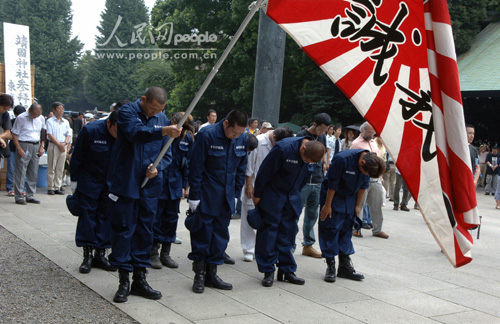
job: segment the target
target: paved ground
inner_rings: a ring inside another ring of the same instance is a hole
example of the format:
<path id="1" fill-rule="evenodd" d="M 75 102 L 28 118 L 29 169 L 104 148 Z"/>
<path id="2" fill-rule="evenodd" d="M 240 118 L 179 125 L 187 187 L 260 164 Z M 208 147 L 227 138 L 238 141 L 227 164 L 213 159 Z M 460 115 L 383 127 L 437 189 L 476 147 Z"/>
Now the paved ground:
<path id="1" fill-rule="evenodd" d="M 256 264 L 243 262 L 239 245 L 239 220 L 231 221 L 231 240 L 227 252 L 238 260 L 235 266 L 220 266 L 219 275 L 233 284 L 234 290 L 229 292 L 210 289 L 199 295 L 191 292 L 192 277 L 191 264 L 186 257 L 189 250 L 189 234 L 180 221 L 178 236 L 184 240 L 183 244 L 173 246 L 172 255 L 181 264 L 178 269 L 152 270 L 147 279 L 153 287 L 162 291 L 164 297 L 156 302 L 133 296 L 124 304 L 113 304 L 112 299 L 118 283 L 117 274 L 95 269 L 87 276 L 78 272 L 82 251 L 73 244 L 76 219 L 66 210 L 63 196 L 47 196 L 42 188 L 37 196 L 42 201 L 41 205 L 16 206 L 12 197 L 0 196 L 0 225 L 8 231 L 0 230 L 0 323 L 130 323 L 135 321 L 144 323 L 332 323 L 500 323 L 500 211 L 495 209 L 493 198 L 478 192 L 478 200 L 483 222 L 480 239 L 476 240 L 473 252 L 474 262 L 457 270 L 449 264 L 432 237 L 418 211 L 393 211 L 389 201 L 384 210 L 384 229 L 391 237 L 387 240 L 373 237 L 364 229 L 365 238 L 354 238 L 356 253 L 353 259 L 357 271 L 366 274 L 363 283 L 340 279 L 332 285 L 323 281 L 325 261 L 300 255 L 300 246 L 295 255 L 299 268 L 297 274 L 306 279 L 306 285 L 300 286 L 278 282 L 271 288 L 263 288 L 260 283 L 262 276 L 257 270 Z M 302 236 L 300 231 L 296 240 L 299 247 Z M 182 219 L 187 205 L 182 203 Z"/>

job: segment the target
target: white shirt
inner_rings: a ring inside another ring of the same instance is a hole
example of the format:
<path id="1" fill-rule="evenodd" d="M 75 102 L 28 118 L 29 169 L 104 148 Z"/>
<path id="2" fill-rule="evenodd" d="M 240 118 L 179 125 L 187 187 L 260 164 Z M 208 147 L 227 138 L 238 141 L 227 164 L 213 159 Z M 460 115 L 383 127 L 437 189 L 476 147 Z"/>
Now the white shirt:
<path id="1" fill-rule="evenodd" d="M 201 127 L 198 128 L 198 132 L 199 131 L 204 127 L 211 125 L 208 121 L 207 122 L 199 126 Z"/>
<path id="2" fill-rule="evenodd" d="M 331 137 L 327 135 L 327 148 L 330 148 L 330 157 L 329 162 L 333 158 L 335 150 L 337 139 L 336 137 L 332 135 Z M 342 143 L 340 139 L 340 138 L 338 139 L 339 145 L 339 152 L 343 151 L 342 150 Z"/>
<path id="3" fill-rule="evenodd" d="M 62 118 L 60 124 L 59 122 L 55 116 L 47 120 L 47 126 L 46 124 L 47 130 L 47 134 L 49 135 L 50 134 L 54 136 L 60 143 L 62 143 L 66 141 L 66 137 L 69 136 L 70 132 L 69 133 L 70 128 L 69 123 L 66 119 Z"/>
<path id="4" fill-rule="evenodd" d="M 246 171 L 246 176 L 252 178 L 252 184 L 254 187 L 256 177 L 260 167 L 263 161 L 273 147 L 272 143 L 269 138 L 269 133 L 265 133 L 256 136 L 258 141 L 258 145 L 248 156 L 247 166 Z M 247 197 L 243 189 L 242 196 L 242 202 L 253 205 L 253 201 Z"/>
<path id="5" fill-rule="evenodd" d="M 16 119 L 14 125 L 12 129 L 12 133 L 18 136 L 18 140 L 22 142 L 40 142 L 41 129 L 46 129 L 45 120 L 42 115 L 34 119 L 31 118 L 28 111 L 20 114 Z"/>

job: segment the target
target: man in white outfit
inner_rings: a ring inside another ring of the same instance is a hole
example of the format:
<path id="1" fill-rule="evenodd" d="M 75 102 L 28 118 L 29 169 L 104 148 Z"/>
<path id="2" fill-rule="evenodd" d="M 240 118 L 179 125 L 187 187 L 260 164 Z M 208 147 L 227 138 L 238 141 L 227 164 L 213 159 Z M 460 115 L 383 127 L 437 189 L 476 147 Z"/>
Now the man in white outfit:
<path id="1" fill-rule="evenodd" d="M 255 247 L 256 231 L 248 223 L 247 219 L 248 211 L 254 209 L 255 207 L 252 199 L 255 180 L 261 164 L 274 145 L 280 140 L 284 138 L 293 136 L 293 132 L 288 127 L 278 128 L 279 129 L 269 131 L 264 134 L 257 135 L 258 147 L 249 154 L 246 171 L 246 179 L 244 189 L 241 196 L 242 205 L 241 212 L 241 223 L 240 236 L 243 253 L 243 260 L 249 262 L 253 261 L 254 257 Z"/>

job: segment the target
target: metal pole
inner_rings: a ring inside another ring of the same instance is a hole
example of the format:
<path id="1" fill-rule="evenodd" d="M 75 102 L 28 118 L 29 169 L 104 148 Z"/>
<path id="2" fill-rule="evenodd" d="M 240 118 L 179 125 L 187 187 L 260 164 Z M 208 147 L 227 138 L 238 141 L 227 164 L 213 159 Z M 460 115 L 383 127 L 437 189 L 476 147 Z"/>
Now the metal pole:
<path id="1" fill-rule="evenodd" d="M 181 128 L 184 123 L 202 96 L 223 63 L 252 18 L 255 14 L 268 0 L 258 0 L 251 3 L 249 7 L 249 12 L 223 53 L 209 74 L 201 87 L 188 107 L 184 115 L 178 123 L 176 127 Z M 153 164 L 152 170 L 156 168 L 170 146 L 174 139 L 173 138 L 169 138 L 168 142 L 163 148 Z M 141 184 L 141 188 L 144 188 L 148 181 L 146 176 Z"/>
<path id="2" fill-rule="evenodd" d="M 253 101 L 252 116 L 255 116 L 262 120 L 268 121 L 277 128 L 279 120 L 280 104 L 282 86 L 283 72 L 285 48 L 286 32 L 282 29 L 261 10 L 260 16 L 258 36 L 257 55 L 255 71 L 255 75 Z"/>

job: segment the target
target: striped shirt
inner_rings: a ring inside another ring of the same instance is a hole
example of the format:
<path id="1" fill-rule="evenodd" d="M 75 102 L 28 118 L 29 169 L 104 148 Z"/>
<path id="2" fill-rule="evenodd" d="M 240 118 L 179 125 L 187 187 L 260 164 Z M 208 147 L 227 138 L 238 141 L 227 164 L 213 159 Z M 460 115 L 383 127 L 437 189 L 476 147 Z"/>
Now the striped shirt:
<path id="1" fill-rule="evenodd" d="M 55 116 L 50 118 L 46 121 L 47 133 L 47 135 L 51 134 L 61 143 L 66 141 L 66 137 L 70 135 L 70 128 L 69 123 L 66 119 L 62 118 L 60 123 Z"/>

